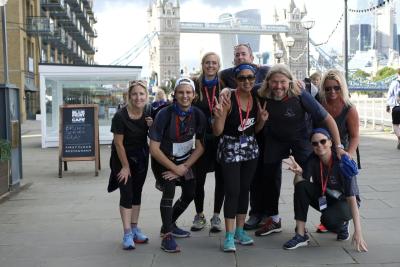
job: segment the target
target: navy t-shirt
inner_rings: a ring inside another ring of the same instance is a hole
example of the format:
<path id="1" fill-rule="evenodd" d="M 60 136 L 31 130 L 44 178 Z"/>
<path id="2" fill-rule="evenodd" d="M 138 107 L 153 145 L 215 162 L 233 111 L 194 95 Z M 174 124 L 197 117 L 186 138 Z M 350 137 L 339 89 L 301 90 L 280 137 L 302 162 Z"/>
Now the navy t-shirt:
<path id="1" fill-rule="evenodd" d="M 179 118 L 173 109 L 173 104 L 160 110 L 157 114 L 149 132 L 149 138 L 154 141 L 160 142 L 160 149 L 167 157 L 172 157 L 177 161 L 181 161 L 187 159 L 191 153 L 193 145 L 193 137 L 202 141 L 203 142 L 205 134 L 205 128 L 206 122 L 204 114 L 197 108 L 192 106 L 193 112 L 182 121 Z"/>
<path id="2" fill-rule="evenodd" d="M 339 160 L 335 154 L 336 153 L 332 153 L 333 157 L 333 162 L 331 171 L 328 175 L 327 167 L 323 167 L 323 176 L 328 176 L 327 188 L 339 191 L 346 197 L 355 196 L 359 196 L 359 190 L 357 182 L 357 178 L 355 176 L 350 179 L 345 178 L 341 173 L 339 165 Z M 320 160 L 318 156 L 313 153 L 308 159 L 303 170 L 303 178 L 307 180 L 312 179 L 312 182 L 320 188 L 322 193 L 321 175 Z"/>
<path id="3" fill-rule="evenodd" d="M 267 134 L 271 134 L 275 138 L 280 141 L 287 142 L 309 138 L 307 126 L 305 117 L 307 112 L 312 118 L 314 122 L 322 122 L 326 117 L 328 113 L 311 95 L 304 90 L 302 90 L 300 95 L 296 97 L 289 97 L 282 100 L 264 99 L 264 101 L 267 101 L 266 108 L 269 113 L 269 117 L 266 123 L 265 127 Z"/>

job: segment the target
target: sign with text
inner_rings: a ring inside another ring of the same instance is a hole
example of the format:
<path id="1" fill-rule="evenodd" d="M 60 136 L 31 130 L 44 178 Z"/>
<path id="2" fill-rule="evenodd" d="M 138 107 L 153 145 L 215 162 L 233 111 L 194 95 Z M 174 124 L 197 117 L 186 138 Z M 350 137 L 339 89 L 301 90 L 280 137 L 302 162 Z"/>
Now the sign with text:
<path id="1" fill-rule="evenodd" d="M 96 177 L 98 173 L 99 150 L 98 115 L 98 105 L 81 105 L 64 105 L 60 107 L 60 125 L 59 152 L 60 156 L 59 163 L 59 177 L 62 177 L 61 163 L 64 162 L 64 168 L 66 171 L 66 161 L 88 161 L 92 160 L 96 161 Z"/>

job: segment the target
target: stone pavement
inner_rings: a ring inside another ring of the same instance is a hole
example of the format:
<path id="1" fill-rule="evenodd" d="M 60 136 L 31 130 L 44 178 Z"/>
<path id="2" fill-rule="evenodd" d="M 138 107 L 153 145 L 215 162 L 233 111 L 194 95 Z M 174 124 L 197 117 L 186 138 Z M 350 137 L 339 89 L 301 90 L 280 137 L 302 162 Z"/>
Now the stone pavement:
<path id="1" fill-rule="evenodd" d="M 364 236 L 368 243 L 369 253 L 357 253 L 349 242 L 338 242 L 334 234 L 314 234 L 314 226 L 319 222 L 318 214 L 310 209 L 310 221 L 306 224 L 311 234 L 311 246 L 293 251 L 286 251 L 281 248 L 283 243 L 292 237 L 295 225 L 293 218 L 292 197 L 293 188 L 292 175 L 285 171 L 280 206 L 283 224 L 283 232 L 266 237 L 255 237 L 255 245 L 248 247 L 237 246 L 238 250 L 234 255 L 220 252 L 224 234 L 209 234 L 208 228 L 200 232 L 193 234 L 191 238 L 177 240 L 182 249 L 180 254 L 168 254 L 161 251 L 159 234 L 161 221 L 159 213 L 159 201 L 162 194 L 154 188 L 155 181 L 150 170 L 144 189 L 140 225 L 150 238 L 150 244 L 138 245 L 134 251 L 123 251 L 120 244 L 122 229 L 118 209 L 119 193 L 107 193 L 109 146 L 101 146 L 102 168 L 98 177 L 94 177 L 94 162 L 69 162 L 69 170 L 61 179 L 57 178 L 57 164 L 58 150 L 53 148 L 41 150 L 37 124 L 31 122 L 32 125 L 22 124 L 22 134 L 34 135 L 23 139 L 23 168 L 25 189 L 0 202 L 0 267 L 22 267 L 53 266 L 57 267 L 94 266 L 155 266 L 287 266 L 400 266 L 400 163 L 400 151 L 395 148 L 395 139 L 392 134 L 369 130 L 362 130 L 360 147 L 363 168 L 358 178 L 362 199 L 361 213 Z M 205 212 L 208 220 L 212 214 L 213 177 L 208 177 L 206 185 Z M 194 207 L 192 203 L 177 224 L 189 229 L 194 213 Z"/>

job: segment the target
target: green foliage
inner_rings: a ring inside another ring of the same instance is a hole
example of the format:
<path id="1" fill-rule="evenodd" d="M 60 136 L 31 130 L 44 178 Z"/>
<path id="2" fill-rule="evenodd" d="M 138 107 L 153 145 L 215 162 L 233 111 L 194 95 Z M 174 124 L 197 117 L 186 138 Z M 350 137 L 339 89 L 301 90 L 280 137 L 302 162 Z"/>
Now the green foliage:
<path id="1" fill-rule="evenodd" d="M 7 140 L 1 139 L 0 140 L 0 161 L 8 161 L 10 159 L 11 155 L 11 144 Z"/>
<path id="2" fill-rule="evenodd" d="M 385 67 L 381 69 L 376 73 L 376 75 L 373 79 L 373 81 L 378 81 L 386 78 L 395 74 L 396 74 L 397 71 L 394 69 L 390 67 Z"/>
<path id="3" fill-rule="evenodd" d="M 370 74 L 362 70 L 359 69 L 351 76 L 355 79 L 366 79 L 371 76 L 370 75 Z"/>

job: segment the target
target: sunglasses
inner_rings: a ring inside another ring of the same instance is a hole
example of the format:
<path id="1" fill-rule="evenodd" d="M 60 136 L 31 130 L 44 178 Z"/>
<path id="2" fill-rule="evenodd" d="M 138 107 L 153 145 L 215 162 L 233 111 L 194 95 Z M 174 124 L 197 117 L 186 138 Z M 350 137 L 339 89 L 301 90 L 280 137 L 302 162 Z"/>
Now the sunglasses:
<path id="1" fill-rule="evenodd" d="M 329 86 L 331 87 L 326 87 L 323 89 L 327 92 L 334 90 L 337 91 L 341 90 L 341 87 L 339 86 Z"/>
<path id="2" fill-rule="evenodd" d="M 236 79 L 241 82 L 245 82 L 247 79 L 249 82 L 253 82 L 255 80 L 255 76 L 251 75 L 247 76 L 238 76 Z"/>
<path id="3" fill-rule="evenodd" d="M 313 141 L 311 142 L 312 146 L 317 147 L 319 144 L 324 145 L 327 143 L 328 139 L 322 139 L 318 141 Z"/>

